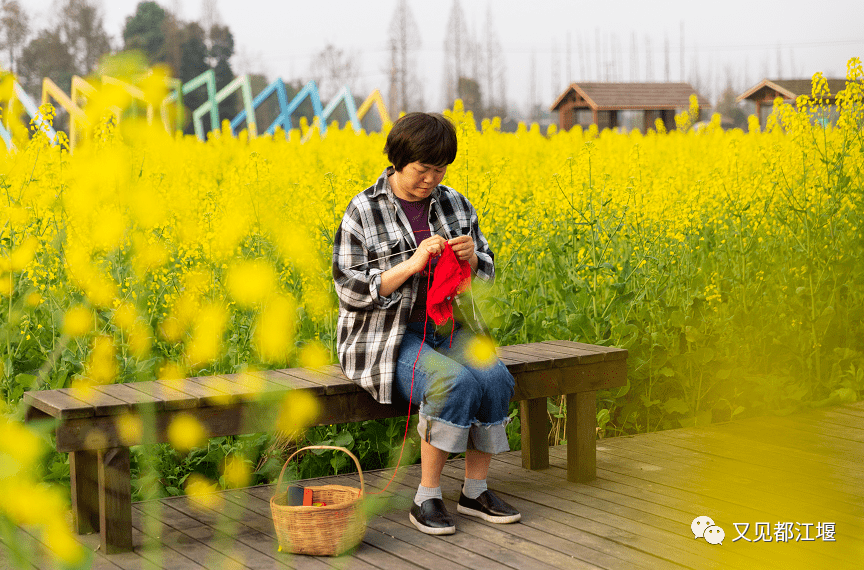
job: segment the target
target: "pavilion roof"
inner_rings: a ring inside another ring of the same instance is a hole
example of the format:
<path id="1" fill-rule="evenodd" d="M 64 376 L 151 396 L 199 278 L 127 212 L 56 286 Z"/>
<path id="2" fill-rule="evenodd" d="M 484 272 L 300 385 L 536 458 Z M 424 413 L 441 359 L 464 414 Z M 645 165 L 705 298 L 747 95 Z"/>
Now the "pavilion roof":
<path id="1" fill-rule="evenodd" d="M 690 96 L 696 93 L 700 107 L 710 107 L 710 102 L 702 96 L 688 83 L 673 83 L 657 82 L 645 83 L 625 82 L 619 83 L 597 82 L 581 82 L 571 84 L 557 99 L 551 108 L 554 112 L 569 98 L 583 101 L 585 107 L 597 110 L 622 110 L 626 109 L 643 110 L 677 109 L 688 108 Z"/>

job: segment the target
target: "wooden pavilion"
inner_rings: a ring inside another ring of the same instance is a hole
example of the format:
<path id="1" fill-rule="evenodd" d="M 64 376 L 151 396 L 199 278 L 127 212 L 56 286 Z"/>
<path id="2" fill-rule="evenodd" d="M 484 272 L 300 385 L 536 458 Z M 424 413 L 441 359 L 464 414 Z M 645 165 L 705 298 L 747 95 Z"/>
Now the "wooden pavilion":
<path id="1" fill-rule="evenodd" d="M 551 111 L 557 111 L 559 116 L 559 129 L 568 130 L 577 124 L 585 128 L 594 123 L 599 129 L 610 128 L 636 129 L 644 132 L 649 128 L 653 127 L 657 119 L 661 119 L 667 129 L 675 128 L 674 115 L 690 108 L 690 95 L 696 95 L 699 103 L 700 111 L 710 106 L 710 102 L 687 83 L 573 83 L 562 93 L 551 107 Z"/>
<path id="2" fill-rule="evenodd" d="M 812 79 L 763 79 L 762 81 L 736 98 L 737 102 L 746 101 L 755 103 L 755 113 L 760 121 L 760 125 L 764 127 L 768 116 L 771 112 L 776 98 L 781 97 L 786 103 L 794 105 L 798 95 L 810 95 L 812 91 Z M 835 105 L 835 95 L 846 87 L 846 79 L 826 79 L 830 94 L 826 99 L 827 105 Z"/>

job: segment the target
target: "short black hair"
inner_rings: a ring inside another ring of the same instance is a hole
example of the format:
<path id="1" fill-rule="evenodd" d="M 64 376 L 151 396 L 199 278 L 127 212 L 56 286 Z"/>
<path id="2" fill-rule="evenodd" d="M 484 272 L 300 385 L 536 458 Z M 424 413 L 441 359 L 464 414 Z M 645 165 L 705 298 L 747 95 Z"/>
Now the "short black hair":
<path id="1" fill-rule="evenodd" d="M 413 112 L 400 117 L 393 125 L 387 137 L 384 150 L 396 171 L 401 171 L 408 163 L 417 162 L 437 166 L 449 165 L 455 160 L 457 151 L 457 135 L 454 125 L 445 117 L 438 113 L 429 113 Z"/>

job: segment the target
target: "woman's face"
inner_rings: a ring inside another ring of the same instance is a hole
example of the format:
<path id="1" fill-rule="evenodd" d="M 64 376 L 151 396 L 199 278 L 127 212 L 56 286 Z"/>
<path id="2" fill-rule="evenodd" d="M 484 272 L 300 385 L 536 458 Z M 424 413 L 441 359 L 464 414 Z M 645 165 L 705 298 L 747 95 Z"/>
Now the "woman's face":
<path id="1" fill-rule="evenodd" d="M 415 161 L 406 165 L 401 171 L 396 171 L 391 178 L 391 186 L 397 197 L 410 201 L 417 201 L 427 198 L 442 180 L 446 172 L 447 165 L 431 165 Z"/>

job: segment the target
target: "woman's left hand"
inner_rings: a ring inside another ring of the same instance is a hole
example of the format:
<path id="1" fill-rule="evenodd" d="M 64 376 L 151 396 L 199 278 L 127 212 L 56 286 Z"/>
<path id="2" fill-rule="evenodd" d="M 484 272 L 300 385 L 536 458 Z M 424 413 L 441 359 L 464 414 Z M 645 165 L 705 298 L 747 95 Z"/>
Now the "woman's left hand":
<path id="1" fill-rule="evenodd" d="M 461 261 L 470 261 L 475 255 L 475 245 L 473 239 L 470 235 L 466 235 L 450 239 L 448 242 L 451 246 L 457 258 Z"/>

